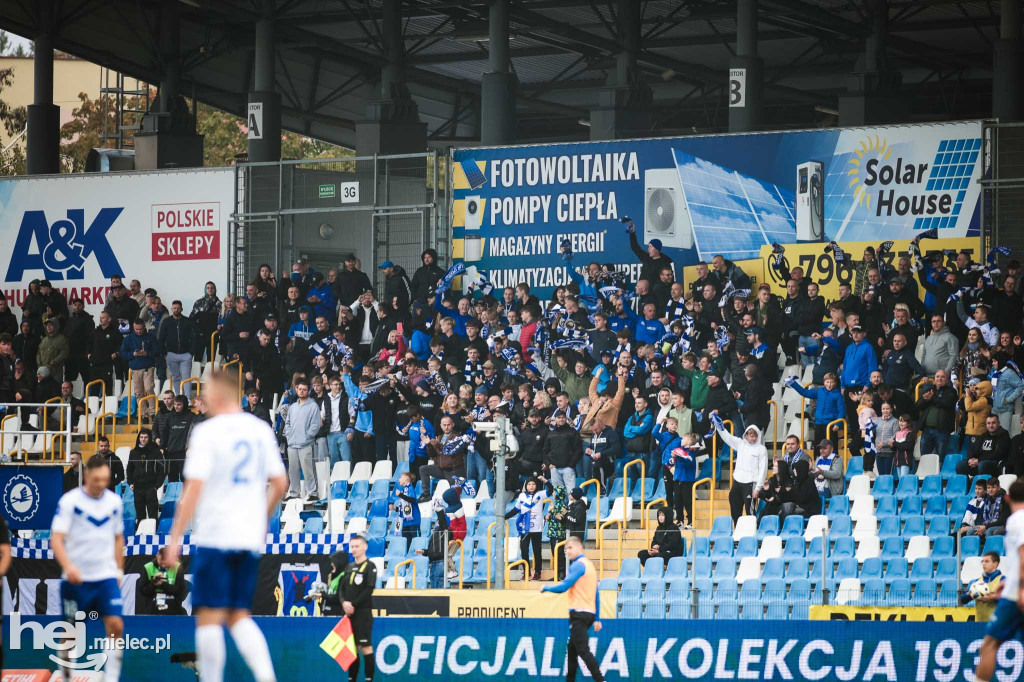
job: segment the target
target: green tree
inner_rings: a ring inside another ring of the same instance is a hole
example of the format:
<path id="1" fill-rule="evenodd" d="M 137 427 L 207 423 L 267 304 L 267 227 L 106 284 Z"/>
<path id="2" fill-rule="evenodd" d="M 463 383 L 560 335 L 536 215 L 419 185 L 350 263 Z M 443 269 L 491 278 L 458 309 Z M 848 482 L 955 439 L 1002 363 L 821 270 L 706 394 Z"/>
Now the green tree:
<path id="1" fill-rule="evenodd" d="M 3 99 L 4 90 L 11 86 L 13 75 L 13 69 L 0 69 L 0 120 L 7 135 L 7 139 L 12 140 L 24 131 L 27 123 L 27 109 L 23 107 L 13 107 Z M 0 176 L 7 176 L 25 173 L 25 164 L 24 139 L 11 144 L 9 148 L 0 155 Z M 0 47 L 2 47 L 2 39 L 7 37 L 3 34 L 0 38 Z M 1 152 L 4 146 L 0 146 Z"/>

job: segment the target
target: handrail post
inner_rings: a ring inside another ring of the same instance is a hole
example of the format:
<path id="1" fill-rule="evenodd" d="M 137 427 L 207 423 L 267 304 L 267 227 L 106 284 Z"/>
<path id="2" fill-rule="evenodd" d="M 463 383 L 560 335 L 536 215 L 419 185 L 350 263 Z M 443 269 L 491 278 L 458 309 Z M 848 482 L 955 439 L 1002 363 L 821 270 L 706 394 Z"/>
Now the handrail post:
<path id="1" fill-rule="evenodd" d="M 712 525 L 714 520 L 714 493 L 715 491 L 713 478 L 705 478 L 694 482 L 691 494 L 692 498 L 691 503 L 691 509 L 696 517 L 696 507 L 698 487 L 704 483 L 708 483 L 709 487 L 710 515 L 711 513 Z M 696 525 L 695 519 L 690 519 L 690 524 L 695 531 Z"/>
<path id="2" fill-rule="evenodd" d="M 215 350 L 216 346 L 216 340 L 220 333 L 220 330 L 214 330 L 211 335 L 210 340 L 210 350 L 209 361 L 212 365 L 213 369 L 216 369 L 216 354 Z"/>
<path id="3" fill-rule="evenodd" d="M 846 470 L 849 460 L 849 449 L 848 426 L 848 421 L 844 418 L 840 418 L 828 423 L 826 427 L 826 438 L 829 438 L 833 426 L 841 423 L 843 427 L 843 446 L 841 454 L 844 462 L 844 471 Z"/>
<path id="4" fill-rule="evenodd" d="M 128 369 L 126 390 L 127 398 L 127 419 L 126 421 L 130 423 L 132 412 L 133 382 L 133 370 L 129 367 Z"/>
<path id="5" fill-rule="evenodd" d="M 768 403 L 771 411 L 774 407 L 774 419 L 772 420 L 773 430 L 773 458 L 778 459 L 778 430 L 779 412 L 778 403 L 774 400 L 769 400 Z"/>
<path id="6" fill-rule="evenodd" d="M 665 505 L 667 508 L 667 500 L 664 498 L 657 498 L 646 505 L 645 518 L 647 518 L 651 509 L 656 505 Z M 647 546 L 650 547 L 651 524 L 648 523 L 645 530 L 646 542 Z M 692 505 L 690 509 L 693 509 Z"/>
<path id="7" fill-rule="evenodd" d="M 463 540 L 455 539 L 454 541 L 459 544 L 460 551 L 459 574 L 459 590 L 463 587 L 465 546 Z"/>
<path id="8" fill-rule="evenodd" d="M 85 418 L 85 429 L 84 438 L 88 441 L 89 433 L 89 407 L 90 387 L 96 384 L 100 384 L 100 404 L 99 411 L 102 412 L 105 408 L 106 386 L 104 379 L 97 379 L 87 383 L 84 388 Z"/>
<path id="9" fill-rule="evenodd" d="M 179 384 L 179 394 L 185 394 L 185 387 L 187 384 L 196 383 L 196 396 L 200 395 L 201 382 L 199 377 L 192 376 L 182 380 Z"/>
<path id="10" fill-rule="evenodd" d="M 530 579 L 530 564 L 528 560 L 524 559 L 520 559 L 516 561 L 506 565 L 504 573 L 506 586 L 510 584 L 510 573 L 512 568 L 522 564 L 524 569 L 524 578 L 527 588 L 529 587 Z"/>
<path id="11" fill-rule="evenodd" d="M 624 527 L 624 521 L 621 519 L 609 519 L 599 525 L 598 529 L 599 535 L 603 534 L 604 529 L 610 525 L 617 524 L 619 532 L 618 537 L 618 559 L 619 565 L 621 565 L 622 555 L 622 539 Z M 600 563 L 599 574 L 599 578 L 603 579 L 604 565 L 604 546 L 603 543 L 599 546 L 599 559 Z"/>
<path id="12" fill-rule="evenodd" d="M 552 580 L 557 581 L 559 558 L 558 560 L 560 548 L 563 548 L 566 543 L 566 540 L 562 540 L 555 544 L 552 555 L 552 567 L 553 573 Z"/>
<path id="13" fill-rule="evenodd" d="M 412 582 L 414 590 L 417 586 L 417 572 L 415 569 L 415 560 L 410 558 L 401 562 L 394 567 L 394 575 L 396 588 L 397 590 L 399 575 L 399 569 L 405 565 L 412 564 L 414 568 Z"/>
<path id="14" fill-rule="evenodd" d="M 641 513 L 643 513 L 645 500 L 645 485 L 643 482 L 646 478 L 646 465 L 642 457 L 629 461 L 624 467 L 623 472 L 624 483 L 623 488 L 623 508 L 624 520 L 627 515 L 627 510 L 626 505 L 632 506 L 632 500 L 629 494 L 628 477 L 628 471 L 629 467 L 635 464 L 639 464 L 641 471 Z M 641 522 L 641 529 L 646 528 L 646 520 L 642 515 Z"/>
<path id="15" fill-rule="evenodd" d="M 151 399 L 154 403 L 154 409 L 153 420 L 154 420 L 159 408 L 158 396 L 155 394 L 149 394 L 139 399 L 137 403 L 137 419 L 138 429 L 142 430 L 142 417 L 143 409 L 142 411 L 143 404 L 147 402 Z M 130 397 L 129 399 L 129 406 L 130 404 Z"/>
<path id="16" fill-rule="evenodd" d="M 595 530 L 600 521 L 600 481 L 596 478 L 586 480 L 578 486 L 583 490 L 587 486 L 592 484 L 595 488 L 596 510 Z M 597 545 L 600 546 L 600 537 L 597 540 Z"/>

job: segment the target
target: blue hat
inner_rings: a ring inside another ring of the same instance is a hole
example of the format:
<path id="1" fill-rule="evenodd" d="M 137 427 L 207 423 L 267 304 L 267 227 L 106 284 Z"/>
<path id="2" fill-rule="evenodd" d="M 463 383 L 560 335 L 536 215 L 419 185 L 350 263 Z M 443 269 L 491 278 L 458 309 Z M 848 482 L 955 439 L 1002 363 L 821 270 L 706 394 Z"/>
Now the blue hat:
<path id="1" fill-rule="evenodd" d="M 661 251 L 663 247 L 662 241 L 659 239 L 652 239 L 649 241 L 649 245 L 654 247 L 656 250 Z"/>
<path id="2" fill-rule="evenodd" d="M 761 331 L 758 327 L 754 326 L 749 328 L 748 327 L 745 331 L 745 335 L 753 335 L 755 334 L 760 335 Z"/>
<path id="3" fill-rule="evenodd" d="M 445 512 L 450 514 L 458 511 L 462 509 L 460 493 L 457 488 L 450 488 L 442 494 L 442 499 L 446 505 Z"/>
<path id="4" fill-rule="evenodd" d="M 382 270 L 387 268 L 394 267 L 394 265 L 392 261 L 388 260 L 386 260 L 379 265 L 379 269 Z"/>
<path id="5" fill-rule="evenodd" d="M 478 386 L 475 390 L 475 394 L 482 394 L 486 395 L 488 392 L 488 388 L 482 385 Z"/>

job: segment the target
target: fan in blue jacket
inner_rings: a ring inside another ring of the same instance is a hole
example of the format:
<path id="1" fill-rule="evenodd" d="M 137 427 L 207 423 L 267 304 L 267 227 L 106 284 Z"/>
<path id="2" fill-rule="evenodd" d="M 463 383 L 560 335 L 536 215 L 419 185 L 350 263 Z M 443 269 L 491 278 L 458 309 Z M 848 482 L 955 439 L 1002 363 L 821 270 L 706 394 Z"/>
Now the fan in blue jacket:
<path id="1" fill-rule="evenodd" d="M 697 458 L 703 449 L 701 439 L 694 434 L 686 434 L 667 445 L 662 454 L 666 469 L 672 469 L 672 480 L 674 504 L 675 511 L 681 523 L 685 510 L 687 520 L 683 529 L 689 529 L 693 524 L 692 495 L 692 489 L 697 477 Z"/>
<path id="2" fill-rule="evenodd" d="M 831 330 L 825 329 L 817 343 L 798 349 L 803 354 L 814 358 L 814 368 L 812 372 L 812 382 L 819 386 L 823 384 L 825 375 L 829 373 L 834 373 L 838 375 L 843 360 L 844 350 L 840 341 L 834 338 Z"/>
<path id="3" fill-rule="evenodd" d="M 822 439 L 827 437 L 826 428 L 829 422 L 846 417 L 844 398 L 837 384 L 837 376 L 833 373 L 828 373 L 823 380 L 823 386 L 806 388 L 800 385 L 796 377 L 791 376 L 787 378 L 786 382 L 788 386 L 804 397 L 817 401 L 813 419 L 814 425 L 814 442 L 819 443 Z"/>

